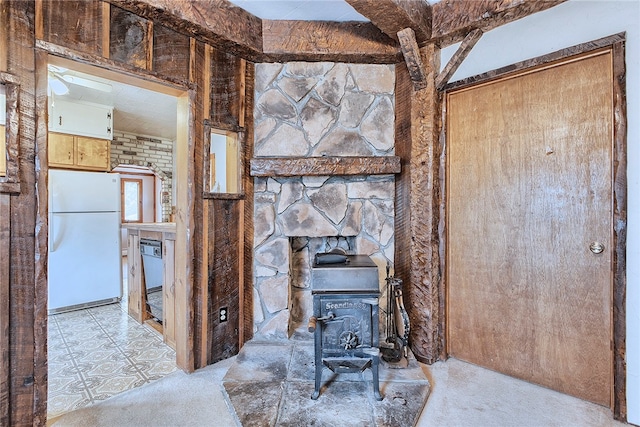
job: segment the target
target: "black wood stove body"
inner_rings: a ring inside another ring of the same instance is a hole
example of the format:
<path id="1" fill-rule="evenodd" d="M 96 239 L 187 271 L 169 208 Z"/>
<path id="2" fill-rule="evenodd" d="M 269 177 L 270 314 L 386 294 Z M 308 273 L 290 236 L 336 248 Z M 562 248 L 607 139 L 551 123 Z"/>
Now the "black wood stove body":
<path id="1" fill-rule="evenodd" d="M 379 287 L 378 268 L 368 255 L 346 255 L 346 261 L 341 263 L 318 263 L 317 257 L 311 268 L 311 277 L 313 301 L 313 317 L 310 318 L 309 331 L 314 333 L 315 367 L 315 389 L 311 399 L 317 399 L 320 392 L 323 368 L 327 367 L 336 373 L 348 373 L 361 372 L 368 368 L 372 370 L 374 395 L 377 400 L 382 400 L 379 389 L 378 367 L 380 358 L 378 317 L 380 292 Z"/>

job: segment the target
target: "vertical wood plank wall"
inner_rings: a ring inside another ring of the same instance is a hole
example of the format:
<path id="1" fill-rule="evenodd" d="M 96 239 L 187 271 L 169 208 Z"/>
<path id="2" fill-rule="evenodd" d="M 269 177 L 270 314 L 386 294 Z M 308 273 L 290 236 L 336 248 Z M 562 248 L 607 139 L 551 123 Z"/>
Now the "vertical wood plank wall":
<path id="1" fill-rule="evenodd" d="M 249 175 L 245 173 L 242 191 L 238 194 L 219 195 L 207 194 L 204 208 L 206 245 L 205 256 L 207 260 L 208 274 L 204 282 L 198 280 L 205 288 L 200 290 L 201 294 L 207 296 L 202 323 L 207 325 L 198 344 L 202 358 L 200 366 L 216 362 L 236 354 L 246 339 L 245 332 L 247 324 L 246 313 L 246 289 L 252 290 L 250 252 L 245 249 L 251 243 L 253 234 L 252 221 L 246 226 L 246 218 L 253 215 L 252 202 L 247 207 L 247 200 L 253 200 L 253 189 Z M 251 90 L 246 90 L 247 68 L 245 61 L 213 47 L 207 57 L 210 61 L 210 111 L 207 129 L 227 130 L 236 132 L 244 154 L 253 152 L 246 151 L 247 141 L 247 129 L 252 127 L 252 120 L 244 120 L 254 113 L 246 109 L 247 105 L 253 106 L 253 74 L 251 74 Z M 220 318 L 221 308 L 226 312 L 226 321 Z M 198 163 L 205 164 L 204 157 Z M 252 333 L 252 325 L 248 328 Z"/>
<path id="2" fill-rule="evenodd" d="M 35 378 L 43 374 L 42 366 L 46 366 L 46 353 L 36 347 L 46 346 L 46 338 L 37 335 L 43 332 L 36 324 L 34 305 L 37 300 L 35 282 L 35 263 L 37 203 L 35 180 L 35 136 L 34 105 L 35 77 L 33 72 L 35 65 L 33 27 L 35 8 L 34 3 L 12 2 L 7 6 L 7 41 L 7 72 L 21 79 L 19 113 L 21 119 L 19 131 L 19 167 L 20 193 L 0 195 L 9 206 L 8 218 L 3 215 L 1 221 L 9 224 L 10 237 L 8 254 L 9 280 L 3 286 L 8 286 L 9 302 L 9 341 L 1 344 L 9 346 L 9 369 L 8 390 L 0 390 L 0 396 L 8 395 L 8 423 L 28 423 L 41 421 L 46 403 L 39 400 L 43 378 Z M 40 414 L 33 414 L 34 408 L 39 409 Z M 25 421 L 16 414 L 24 415 Z"/>
<path id="3" fill-rule="evenodd" d="M 9 404 L 10 400 L 10 353 L 9 349 L 10 341 L 10 307 L 9 300 L 11 296 L 10 291 L 10 215 L 11 195 L 0 193 L 0 425 L 8 425 L 10 418 Z M 0 71 L 7 72 L 8 40 L 7 25 L 0 25 Z M 6 2 L 0 2 L 0 22 L 9 23 L 9 9 Z"/>
<path id="4" fill-rule="evenodd" d="M 251 269 L 247 269 L 244 259 L 251 244 L 245 241 L 247 213 L 243 197 L 253 198 L 247 193 L 235 200 L 214 200 L 204 197 L 202 189 L 203 166 L 202 155 L 205 119 L 246 136 L 252 135 L 250 114 L 244 107 L 252 105 L 253 90 L 244 92 L 244 79 L 253 68 L 240 59 L 154 21 L 101 1 L 34 0 L 0 3 L 3 27 L 7 23 L 7 31 L 0 31 L 0 50 L 3 59 L 0 69 L 20 79 L 20 192 L 0 194 L 0 308 L 0 425 L 44 425 L 46 421 L 46 329 L 47 321 L 46 246 L 47 242 L 46 185 L 46 114 L 36 108 L 36 58 L 41 69 L 48 53 L 39 49 L 34 57 L 35 41 L 39 40 L 61 47 L 56 54 L 70 52 L 70 57 L 103 58 L 101 64 L 144 78 L 150 76 L 184 88 L 195 88 L 195 109 L 189 125 L 194 130 L 190 148 L 195 155 L 188 159 L 192 190 L 187 197 L 193 207 L 194 226 L 191 231 L 193 280 L 187 312 L 193 314 L 189 328 L 193 334 L 186 339 L 193 355 L 191 365 L 181 368 L 191 370 L 236 353 L 244 341 L 251 337 L 251 328 L 242 328 L 247 321 L 240 306 L 247 293 L 243 282 L 250 281 Z M 217 322 L 220 303 L 227 307 L 232 317 L 221 326 Z M 46 74 L 40 70 L 38 86 L 46 85 Z M 130 43 L 133 32 L 141 38 L 139 43 Z M 205 60 L 204 51 L 213 49 L 209 60 Z M 253 191 L 245 180 L 245 190 Z"/>

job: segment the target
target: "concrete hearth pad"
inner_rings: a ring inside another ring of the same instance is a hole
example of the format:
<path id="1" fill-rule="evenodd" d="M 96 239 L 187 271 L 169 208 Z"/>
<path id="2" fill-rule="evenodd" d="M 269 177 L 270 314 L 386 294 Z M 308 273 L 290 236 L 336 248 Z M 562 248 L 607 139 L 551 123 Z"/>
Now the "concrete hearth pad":
<path id="1" fill-rule="evenodd" d="M 415 426 L 429 394 L 430 385 L 420 366 L 411 354 L 407 368 L 395 369 L 381 362 L 380 369 L 380 389 L 384 399 L 379 402 L 374 399 L 371 371 L 366 369 L 364 373 L 336 374 L 325 368 L 323 374 L 321 393 L 317 401 L 310 398 L 314 388 L 314 360 L 313 341 L 259 342 L 250 341 L 246 343 L 223 379 L 223 385 L 228 402 L 233 409 L 240 426 L 298 426 L 303 425 L 326 426 L 347 425 L 370 426 Z"/>

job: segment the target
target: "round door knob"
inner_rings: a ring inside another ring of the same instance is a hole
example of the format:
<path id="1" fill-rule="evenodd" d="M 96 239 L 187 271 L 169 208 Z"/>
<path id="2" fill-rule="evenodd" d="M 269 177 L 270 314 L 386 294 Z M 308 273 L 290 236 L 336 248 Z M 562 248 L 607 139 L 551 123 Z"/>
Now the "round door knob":
<path id="1" fill-rule="evenodd" d="M 599 242 L 595 241 L 596 242 L 592 242 L 589 246 L 590 251 L 595 254 L 599 254 L 603 252 L 604 250 L 604 244 L 603 244 Z"/>

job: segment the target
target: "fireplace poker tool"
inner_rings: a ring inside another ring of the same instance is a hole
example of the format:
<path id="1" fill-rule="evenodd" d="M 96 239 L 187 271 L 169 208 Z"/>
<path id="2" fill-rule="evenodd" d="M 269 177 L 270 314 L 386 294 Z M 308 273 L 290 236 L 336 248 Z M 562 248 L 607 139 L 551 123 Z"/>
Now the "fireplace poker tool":
<path id="1" fill-rule="evenodd" d="M 381 343 L 380 348 L 383 360 L 390 363 L 397 363 L 404 357 L 406 360 L 408 353 L 408 342 L 410 330 L 409 316 L 404 306 L 403 300 L 402 287 L 403 281 L 390 274 L 390 264 L 387 262 L 386 273 L 386 293 L 387 297 L 386 306 L 386 338 L 384 343 Z"/>

